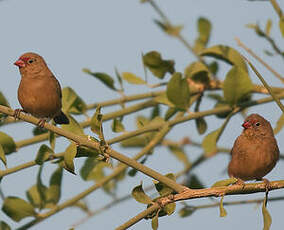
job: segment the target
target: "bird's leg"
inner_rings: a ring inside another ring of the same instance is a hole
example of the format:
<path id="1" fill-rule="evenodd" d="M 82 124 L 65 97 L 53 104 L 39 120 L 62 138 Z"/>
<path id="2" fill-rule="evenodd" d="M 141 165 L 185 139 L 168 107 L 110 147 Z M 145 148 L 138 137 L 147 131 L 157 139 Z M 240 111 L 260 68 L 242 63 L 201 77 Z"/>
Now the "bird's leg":
<path id="1" fill-rule="evenodd" d="M 264 182 L 266 191 L 266 194 L 268 194 L 268 193 L 271 189 L 270 181 L 268 179 L 264 178 L 260 179 Z"/>
<path id="2" fill-rule="evenodd" d="M 40 119 L 38 123 L 37 124 L 40 128 L 44 128 L 45 122 L 46 124 L 46 119 Z"/>
<path id="3" fill-rule="evenodd" d="M 26 112 L 22 109 L 15 109 L 14 112 L 13 116 L 15 119 L 15 120 L 19 119 L 20 113 L 22 112 Z"/>
<path id="4" fill-rule="evenodd" d="M 266 191 L 265 194 L 266 199 L 265 206 L 266 208 L 268 199 L 268 194 L 271 188 L 270 181 L 268 179 L 264 178 L 261 178 L 263 179 L 259 179 L 262 180 L 264 182 Z"/>

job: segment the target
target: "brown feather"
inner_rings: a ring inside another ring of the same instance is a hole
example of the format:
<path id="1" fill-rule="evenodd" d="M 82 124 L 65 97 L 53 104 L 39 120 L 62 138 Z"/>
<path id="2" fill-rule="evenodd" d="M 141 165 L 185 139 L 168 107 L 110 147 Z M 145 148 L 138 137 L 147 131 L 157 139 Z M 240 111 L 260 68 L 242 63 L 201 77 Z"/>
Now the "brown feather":
<path id="1" fill-rule="evenodd" d="M 276 139 L 275 139 L 272 128 L 269 122 L 259 115 L 257 114 L 252 114 L 246 118 L 246 122 L 249 122 L 249 127 L 244 129 L 241 135 L 237 138 L 231 151 L 232 158 L 229 164 L 228 168 L 228 172 L 229 176 L 238 178 L 242 180 L 246 180 L 261 179 L 272 170 L 275 166 L 279 158 L 279 151 Z"/>

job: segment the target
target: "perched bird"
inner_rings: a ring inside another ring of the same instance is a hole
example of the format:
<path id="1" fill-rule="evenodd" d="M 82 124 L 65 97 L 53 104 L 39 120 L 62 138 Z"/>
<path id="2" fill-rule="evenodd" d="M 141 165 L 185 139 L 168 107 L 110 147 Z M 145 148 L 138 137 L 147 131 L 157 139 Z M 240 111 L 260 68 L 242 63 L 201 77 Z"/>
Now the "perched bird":
<path id="1" fill-rule="evenodd" d="M 21 76 L 21 81 L 18 90 L 18 99 L 23 109 L 24 110 L 19 110 L 19 109 L 15 111 L 15 117 L 17 117 L 21 111 L 27 112 L 36 117 L 41 119 L 39 123 L 39 126 L 43 127 L 45 122 L 49 119 L 53 119 L 57 124 L 69 124 L 69 120 L 65 114 L 61 110 L 62 104 L 61 100 L 62 96 L 60 84 L 49 69 L 43 58 L 39 55 L 35 53 L 30 52 L 22 55 L 14 64 L 19 67 L 19 69 Z"/>
<path id="2" fill-rule="evenodd" d="M 231 155 L 232 157 L 228 167 L 228 172 L 229 176 L 237 178 L 242 181 L 253 180 L 263 180 L 269 183 L 267 179 L 262 178 L 269 173 L 275 166 L 279 158 L 279 151 L 278 147 L 277 142 L 274 136 L 273 130 L 269 122 L 261 116 L 257 114 L 252 114 L 247 117 L 242 125 L 244 129 L 241 135 L 237 138 L 231 151 Z"/>

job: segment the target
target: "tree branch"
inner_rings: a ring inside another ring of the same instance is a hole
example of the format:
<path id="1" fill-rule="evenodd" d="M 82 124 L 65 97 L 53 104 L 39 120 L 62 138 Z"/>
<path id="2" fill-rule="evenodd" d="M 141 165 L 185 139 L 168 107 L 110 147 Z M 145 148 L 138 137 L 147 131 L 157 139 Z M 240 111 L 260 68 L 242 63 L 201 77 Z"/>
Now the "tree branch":
<path id="1" fill-rule="evenodd" d="M 123 230 L 128 228 L 146 217 L 150 214 L 156 211 L 161 208 L 161 203 L 163 207 L 168 204 L 175 202 L 184 200 L 195 199 L 205 197 L 218 197 L 227 195 L 248 194 L 261 192 L 265 192 L 268 186 L 263 182 L 261 183 L 249 183 L 244 185 L 233 185 L 227 186 L 217 187 L 202 189 L 192 189 L 173 196 L 164 197 L 159 200 L 159 205 L 156 203 L 152 206 L 137 215 L 117 228 L 115 230 Z M 273 190 L 280 189 L 284 188 L 284 180 L 279 180 L 281 181 L 276 181 L 270 182 L 269 190 Z"/>

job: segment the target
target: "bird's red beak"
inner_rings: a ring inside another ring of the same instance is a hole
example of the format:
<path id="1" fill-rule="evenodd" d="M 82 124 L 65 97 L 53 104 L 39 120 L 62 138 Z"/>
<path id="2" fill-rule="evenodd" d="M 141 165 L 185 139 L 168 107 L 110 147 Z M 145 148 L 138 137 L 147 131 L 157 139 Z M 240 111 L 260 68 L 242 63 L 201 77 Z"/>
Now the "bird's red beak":
<path id="1" fill-rule="evenodd" d="M 13 64 L 19 67 L 25 67 L 25 62 L 22 60 L 20 59 L 18 60 Z"/>
<path id="2" fill-rule="evenodd" d="M 251 123 L 247 121 L 243 123 L 242 126 L 246 129 L 250 127 L 251 125 Z"/>

